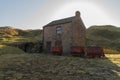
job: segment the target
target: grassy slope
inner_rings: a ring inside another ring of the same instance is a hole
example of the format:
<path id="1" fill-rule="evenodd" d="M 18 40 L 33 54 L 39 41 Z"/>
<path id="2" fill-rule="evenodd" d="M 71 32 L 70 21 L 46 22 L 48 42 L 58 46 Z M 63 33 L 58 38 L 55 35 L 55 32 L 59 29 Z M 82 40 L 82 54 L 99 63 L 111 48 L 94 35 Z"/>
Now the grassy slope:
<path id="1" fill-rule="evenodd" d="M 0 57 L 1 55 L 12 54 L 10 55 L 19 54 L 24 54 L 25 52 L 18 48 L 14 47 L 7 46 L 5 45 L 0 45 Z"/>
<path id="2" fill-rule="evenodd" d="M 24 54 L 24 52 L 17 48 L 5 46 L 6 45 L 0 45 L 0 80 L 52 80 L 50 79 L 55 80 L 120 80 L 120 54 L 106 54 L 107 58 L 97 59 L 87 59 L 76 57 L 57 56 L 41 54 Z M 21 30 L 17 31 L 17 32 L 21 31 L 20 33 L 16 34 L 16 31 L 15 33 L 11 35 L 10 33 L 8 34 L 4 34 L 4 35 L 1 39 L 3 39 L 4 40 L 0 40 L 2 44 L 7 44 L 13 41 L 14 42 L 21 42 L 21 38 L 22 40 L 23 41 L 36 41 L 42 38 L 40 36 L 38 33 L 39 33 L 39 30 L 34 32 L 34 31 L 29 30 L 22 32 Z M 109 53 L 110 50 L 105 50 L 106 53 Z M 117 53 L 119 52 L 113 51 L 113 53 Z M 93 36 L 94 37 L 89 39 L 95 39 L 93 38 L 97 36 Z M 3 33 L 1 33 L 2 35 L 3 35 Z M 35 37 L 36 35 L 36 39 Z M 34 36 L 34 40 L 33 39 Z M 103 37 L 102 39 L 104 39 Z"/>
<path id="3" fill-rule="evenodd" d="M 0 27 L 0 44 L 10 44 L 15 42 L 19 42 L 17 43 L 22 42 L 33 42 L 42 40 L 42 31 L 40 30 L 23 30 L 17 29 L 10 27 Z"/>
<path id="4" fill-rule="evenodd" d="M 105 25 L 107 26 L 93 26 L 87 29 L 87 44 L 90 45 L 100 45 L 108 48 L 112 48 L 112 49 L 120 51 L 120 28 L 115 27 L 110 25 Z M 0 27 L 0 44 L 10 44 L 16 42 L 30 42 L 41 41 L 42 39 L 42 30 L 23 30 L 17 29 L 10 27 Z"/>
<path id="5" fill-rule="evenodd" d="M 115 27 L 113 26 L 107 25 L 105 26 L 93 26 L 87 29 L 87 44 L 90 45 L 90 44 L 95 45 L 100 45 L 105 47 L 110 48 L 117 50 L 119 50 L 120 52 L 120 47 L 119 49 L 120 45 L 120 28 Z"/>
<path id="6" fill-rule="evenodd" d="M 25 54 L 9 56 L 9 53 L 8 55 L 9 57 L 4 56 L 4 55 L 0 57 L 0 80 L 3 80 L 4 77 L 4 80 L 120 80 L 120 58 L 119 60 L 120 54 L 113 54 L 115 55 L 106 54 L 107 58 L 97 59 L 87 59 L 76 57 L 57 56 L 56 56 L 44 54 Z"/>

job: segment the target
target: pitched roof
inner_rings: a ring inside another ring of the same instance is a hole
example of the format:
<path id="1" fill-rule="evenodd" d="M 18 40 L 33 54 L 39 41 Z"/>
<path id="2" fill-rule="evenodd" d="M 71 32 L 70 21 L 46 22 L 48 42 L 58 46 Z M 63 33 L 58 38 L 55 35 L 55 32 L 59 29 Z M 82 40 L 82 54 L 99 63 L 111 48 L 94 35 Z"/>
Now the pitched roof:
<path id="1" fill-rule="evenodd" d="M 46 25 L 46 26 L 50 26 L 54 25 L 67 23 L 72 22 L 73 19 L 74 17 L 75 16 L 63 19 L 53 21 Z"/>

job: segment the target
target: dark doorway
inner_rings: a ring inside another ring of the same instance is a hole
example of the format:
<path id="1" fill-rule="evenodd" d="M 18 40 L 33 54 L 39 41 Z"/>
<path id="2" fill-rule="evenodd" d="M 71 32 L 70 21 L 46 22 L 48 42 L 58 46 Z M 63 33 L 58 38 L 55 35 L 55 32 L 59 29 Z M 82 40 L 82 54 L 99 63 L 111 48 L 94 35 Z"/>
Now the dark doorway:
<path id="1" fill-rule="evenodd" d="M 46 44 L 47 53 L 48 52 L 52 51 L 51 50 L 51 41 L 47 41 Z"/>

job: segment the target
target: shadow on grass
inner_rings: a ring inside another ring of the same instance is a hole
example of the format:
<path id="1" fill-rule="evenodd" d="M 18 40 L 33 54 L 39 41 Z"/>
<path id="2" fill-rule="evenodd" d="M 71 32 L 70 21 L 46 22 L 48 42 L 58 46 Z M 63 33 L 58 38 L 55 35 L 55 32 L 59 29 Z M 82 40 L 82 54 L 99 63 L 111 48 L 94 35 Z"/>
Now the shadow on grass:
<path id="1" fill-rule="evenodd" d="M 0 80 L 120 80 L 120 60 L 118 56 L 114 55 L 113 56 L 107 55 L 107 57 L 106 58 L 92 59 L 82 58 L 76 57 L 58 56 L 49 55 L 41 54 L 25 54 L 23 55 L 14 55 L 10 58 L 5 58 L 5 60 L 0 61 L 0 64 L 2 64 L 2 66 L 0 66 Z M 8 55 L 4 55 L 4 56 L 0 58 L 3 58 Z"/>

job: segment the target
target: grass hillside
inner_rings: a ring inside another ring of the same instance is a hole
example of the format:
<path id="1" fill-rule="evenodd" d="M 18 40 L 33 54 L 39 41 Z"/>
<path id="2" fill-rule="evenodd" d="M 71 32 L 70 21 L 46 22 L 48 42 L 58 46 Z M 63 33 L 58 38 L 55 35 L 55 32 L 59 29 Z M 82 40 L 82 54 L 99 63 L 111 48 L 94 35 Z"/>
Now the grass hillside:
<path id="1" fill-rule="evenodd" d="M 87 29 L 87 44 L 90 45 L 100 45 L 107 48 L 110 48 L 120 51 L 120 28 L 114 26 L 108 25 L 104 26 L 91 26 L 91 27 Z"/>
<path id="2" fill-rule="evenodd" d="M 106 54 L 106 58 L 97 58 L 93 59 L 76 57 L 68 56 L 56 56 L 48 54 L 40 53 L 42 54 L 28 54 L 19 49 L 15 47 L 6 46 L 5 44 L 8 44 L 16 42 L 22 42 L 37 41 L 42 40 L 42 35 L 41 37 L 42 31 L 40 30 L 23 30 L 17 29 L 10 27 L 0 27 L 0 72 L 0 80 L 120 80 L 120 54 L 116 54 L 114 53 L 119 53 L 118 51 L 109 49 L 104 49 L 104 52 L 109 54 Z M 119 29 L 116 30 L 116 27 L 110 27 L 108 30 L 108 27 L 98 27 L 94 26 L 96 27 L 92 27 L 87 30 L 87 34 L 88 44 L 100 44 L 107 47 L 112 47 L 109 43 L 113 42 L 111 41 L 116 41 L 117 44 L 119 40 L 119 35 L 116 35 L 119 33 Z M 115 31 L 115 36 L 113 35 L 111 33 L 112 36 L 114 36 L 114 39 L 110 38 L 110 36 L 107 36 L 111 34 L 106 31 L 107 30 L 113 32 Z M 104 36 L 103 33 L 100 32 L 105 30 L 105 33 L 106 32 Z M 103 41 L 107 40 L 106 41 L 106 42 Z"/>
<path id="3" fill-rule="evenodd" d="M 87 35 L 87 45 L 98 45 L 102 46 L 106 48 L 109 48 L 115 50 L 120 51 L 120 28 L 114 26 L 108 25 L 104 25 L 106 26 L 92 26 L 89 28 L 88 28 L 86 32 L 87 32 L 86 35 L 87 33 L 86 37 Z M 32 42 L 41 41 L 42 39 L 42 30 L 22 30 L 7 26 L 8 27 L 0 27 L 0 44 L 7 44 L 23 42 Z"/>
<path id="4" fill-rule="evenodd" d="M 16 42 L 33 42 L 42 40 L 42 30 L 37 29 L 39 30 L 24 30 L 18 29 L 11 27 L 7 27 L 9 26 L 5 27 L 0 27 L 0 44 L 10 44 Z"/>
<path id="5" fill-rule="evenodd" d="M 17 54 L 24 54 L 25 52 L 18 48 L 14 47 L 12 47 L 4 45 L 0 45 L 0 57 L 1 55 L 10 54 L 12 55 Z"/>
<path id="6" fill-rule="evenodd" d="M 17 54 L 10 56 L 12 55 L 6 54 L 8 55 L 4 55 L 0 56 L 0 80 L 120 80 L 120 58 L 119 60 L 120 54 L 113 54 L 115 55 L 110 54 L 106 55 L 107 57 L 108 58 L 94 59 L 90 59 L 77 57 L 63 56 L 56 56 L 45 54 L 23 54 L 15 55 Z"/>

